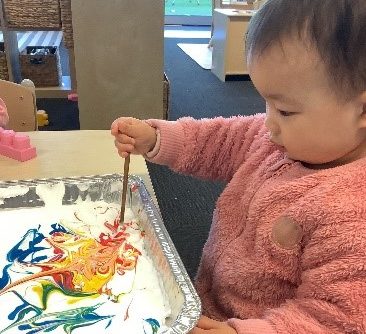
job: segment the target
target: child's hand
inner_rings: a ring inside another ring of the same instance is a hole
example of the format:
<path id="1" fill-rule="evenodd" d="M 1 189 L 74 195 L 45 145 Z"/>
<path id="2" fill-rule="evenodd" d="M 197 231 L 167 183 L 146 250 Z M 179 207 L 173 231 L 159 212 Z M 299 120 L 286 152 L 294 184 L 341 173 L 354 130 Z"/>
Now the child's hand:
<path id="1" fill-rule="evenodd" d="M 188 333 L 191 334 L 237 334 L 236 330 L 235 330 L 224 322 L 217 321 L 204 316 L 201 316 L 201 317 L 196 326 L 193 330 Z"/>
<path id="2" fill-rule="evenodd" d="M 115 139 L 115 145 L 118 150 L 119 155 L 124 158 L 128 156 L 129 153 L 136 154 L 145 154 L 153 149 L 156 143 L 156 130 L 144 121 L 129 117 L 122 117 L 117 119 L 112 123 L 111 128 L 111 132 Z"/>

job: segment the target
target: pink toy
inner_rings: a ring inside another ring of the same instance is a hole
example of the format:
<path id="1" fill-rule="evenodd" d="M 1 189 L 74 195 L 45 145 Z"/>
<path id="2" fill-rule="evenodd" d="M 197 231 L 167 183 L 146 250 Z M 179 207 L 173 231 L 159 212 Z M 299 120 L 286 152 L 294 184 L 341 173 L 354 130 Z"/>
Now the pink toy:
<path id="1" fill-rule="evenodd" d="M 11 130 L 5 130 L 0 127 L 0 154 L 13 159 L 20 161 L 26 161 L 36 157 L 36 148 L 31 146 L 29 136 L 24 134 L 19 134 Z"/>
<path id="2" fill-rule="evenodd" d="M 78 94 L 76 93 L 71 93 L 69 94 L 68 95 L 68 100 L 76 102 L 78 101 Z"/>

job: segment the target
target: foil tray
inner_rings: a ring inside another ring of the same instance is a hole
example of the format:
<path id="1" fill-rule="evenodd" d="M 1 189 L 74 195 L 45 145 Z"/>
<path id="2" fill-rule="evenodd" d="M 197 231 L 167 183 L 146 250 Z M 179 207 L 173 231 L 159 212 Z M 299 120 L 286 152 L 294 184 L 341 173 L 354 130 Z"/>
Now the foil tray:
<path id="1" fill-rule="evenodd" d="M 186 334 L 195 326 L 201 314 L 201 302 L 167 231 L 156 207 L 141 178 L 130 174 L 126 205 L 132 209 L 146 233 L 145 242 L 146 248 L 156 267 L 161 276 L 171 307 L 171 317 L 166 320 L 166 324 L 169 328 L 161 334 Z M 66 189 L 62 205 L 74 204 L 78 198 L 84 199 L 88 196 L 93 201 L 102 200 L 109 203 L 121 203 L 122 175 L 118 174 L 102 175 L 80 177 L 9 181 L 0 181 L 0 209 L 35 207 L 45 206 L 43 202 L 36 193 L 36 185 L 41 184 L 56 184 L 63 181 Z"/>

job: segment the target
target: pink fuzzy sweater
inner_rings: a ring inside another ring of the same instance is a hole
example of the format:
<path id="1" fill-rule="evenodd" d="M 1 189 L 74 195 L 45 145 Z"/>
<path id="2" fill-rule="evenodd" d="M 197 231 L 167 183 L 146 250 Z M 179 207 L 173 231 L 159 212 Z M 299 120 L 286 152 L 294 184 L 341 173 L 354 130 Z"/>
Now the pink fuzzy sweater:
<path id="1" fill-rule="evenodd" d="M 366 158 L 334 169 L 314 170 L 305 168 L 301 163 L 290 160 L 270 142 L 265 128 L 263 114 L 249 117 L 219 118 L 208 120 L 195 120 L 187 118 L 174 122 L 152 120 L 148 121 L 160 130 L 160 148 L 158 154 L 150 161 L 170 166 L 174 171 L 213 180 L 226 180 L 228 185 L 218 200 L 209 237 L 205 245 L 196 281 L 196 287 L 202 300 L 204 315 L 220 320 L 226 320 L 240 334 L 323 334 L 366 333 Z"/>

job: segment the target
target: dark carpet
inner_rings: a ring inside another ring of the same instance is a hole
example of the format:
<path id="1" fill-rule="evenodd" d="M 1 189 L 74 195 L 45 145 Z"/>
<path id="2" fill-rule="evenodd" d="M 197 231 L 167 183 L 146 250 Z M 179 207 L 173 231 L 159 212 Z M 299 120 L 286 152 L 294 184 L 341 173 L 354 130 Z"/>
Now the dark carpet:
<path id="1" fill-rule="evenodd" d="M 49 125 L 43 127 L 39 127 L 39 131 L 55 131 L 76 130 L 80 129 L 79 117 L 79 113 L 78 109 L 77 102 L 68 101 L 67 99 L 60 98 L 56 99 L 37 99 L 37 110 L 44 110 L 48 113 Z"/>
<path id="2" fill-rule="evenodd" d="M 259 112 L 264 112 L 264 102 L 255 89 L 248 77 L 240 77 L 223 83 L 208 70 L 204 70 L 178 47 L 176 43 L 208 43 L 208 39 L 174 39 L 166 38 L 165 43 L 165 71 L 170 81 L 171 101 L 169 119 L 174 120 L 186 116 L 197 118 L 209 118 L 217 116 L 229 117 L 235 115 L 248 115 Z M 191 278 L 195 276 L 202 250 L 210 228 L 213 210 L 217 199 L 224 187 L 222 183 L 199 180 L 174 173 L 165 167 L 148 163 L 148 168 L 158 201 L 161 213 L 167 229 L 184 264 Z M 37 99 L 38 108 L 47 110 L 50 120 L 50 126 L 43 128 L 47 130 L 67 130 L 79 128 L 77 104 L 65 100 Z M 192 30 L 201 28 L 191 27 Z M 64 60 L 63 71 L 66 66 Z M 210 30 L 210 26 L 205 29 Z M 61 49 L 61 53 L 65 51 Z"/>
<path id="3" fill-rule="evenodd" d="M 44 110 L 47 112 L 49 120 L 49 125 L 44 127 L 39 128 L 40 131 L 53 131 L 76 130 L 80 129 L 79 114 L 77 102 L 68 101 L 67 99 L 57 98 L 59 99 L 55 99 L 37 99 L 37 106 L 38 110 Z M 64 47 L 64 43 L 62 42 L 59 49 L 61 64 L 62 76 L 68 76 L 70 72 L 69 67 L 69 61 L 68 52 L 66 48 Z"/>

